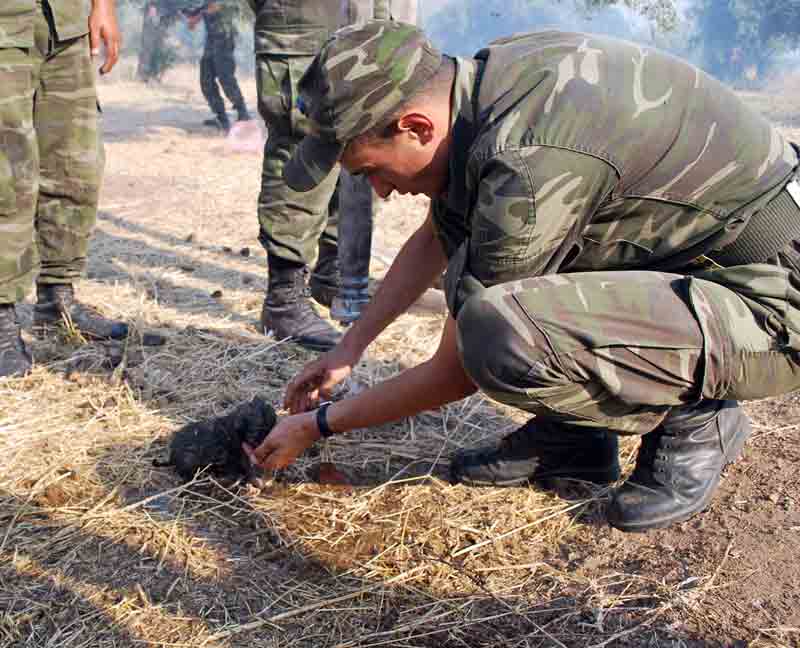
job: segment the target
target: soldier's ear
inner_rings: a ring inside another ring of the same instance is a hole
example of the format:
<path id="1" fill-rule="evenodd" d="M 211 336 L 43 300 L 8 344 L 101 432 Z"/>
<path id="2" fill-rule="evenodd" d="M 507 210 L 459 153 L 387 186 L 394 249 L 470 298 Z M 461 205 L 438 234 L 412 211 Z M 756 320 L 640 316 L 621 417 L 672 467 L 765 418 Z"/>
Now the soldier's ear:
<path id="1" fill-rule="evenodd" d="M 427 143 L 433 139 L 435 132 L 435 124 L 432 118 L 425 113 L 416 111 L 404 114 L 397 120 L 396 125 L 398 132 L 407 132 L 413 138 L 417 139 L 423 144 Z"/>

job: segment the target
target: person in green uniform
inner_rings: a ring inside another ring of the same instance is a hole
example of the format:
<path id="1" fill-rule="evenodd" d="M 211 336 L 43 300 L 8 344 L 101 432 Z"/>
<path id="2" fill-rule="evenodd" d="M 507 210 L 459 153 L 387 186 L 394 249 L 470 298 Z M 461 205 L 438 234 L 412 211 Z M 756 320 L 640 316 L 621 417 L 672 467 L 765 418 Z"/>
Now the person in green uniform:
<path id="1" fill-rule="evenodd" d="M 302 345 L 315 350 L 331 349 L 340 338 L 339 332 L 316 313 L 307 292 L 318 302 L 329 307 L 338 290 L 339 278 L 337 261 L 339 196 L 336 190 L 339 171 L 337 166 L 312 192 L 299 193 L 288 187 L 283 178 L 283 168 L 309 130 L 309 122 L 297 107 L 297 83 L 328 36 L 342 24 L 372 16 L 389 17 L 388 0 L 349 0 L 345 2 L 294 0 L 248 0 L 256 16 L 255 30 L 256 79 L 260 113 L 269 131 L 264 150 L 261 190 L 258 201 L 259 240 L 267 252 L 269 279 L 260 319 L 261 329 L 280 339 L 290 338 Z M 306 275 L 316 256 L 316 261 L 306 285 Z"/>
<path id="2" fill-rule="evenodd" d="M 333 350 L 308 365 L 289 383 L 284 403 L 291 412 L 251 454 L 251 459 L 269 468 L 284 467 L 320 437 L 395 420 L 463 398 L 479 389 L 494 399 L 535 415 L 497 445 L 457 452 L 450 463 L 453 480 L 476 485 L 512 485 L 556 477 L 607 483 L 618 479 L 617 438 L 622 434 L 642 436 L 634 472 L 613 492 L 607 513 L 611 524 L 627 532 L 663 527 L 689 518 L 709 504 L 725 464 L 736 459 L 751 430 L 737 401 L 783 394 L 800 387 L 800 192 L 797 149 L 725 86 L 688 63 L 645 46 L 598 36 L 551 31 L 520 35 L 494 42 L 470 59 L 443 57 L 420 31 L 409 25 L 377 21 L 355 29 L 341 29 L 327 42 L 300 83 L 301 102 L 314 128 L 285 169 L 288 183 L 300 192 L 318 185 L 338 161 L 353 174 L 366 176 L 377 193 L 424 193 L 432 199 L 428 219 L 406 243 L 366 311 Z M 430 360 L 353 397 L 314 409 L 350 372 L 370 342 L 423 292 L 445 267 L 449 313 L 437 351 Z"/>
<path id="3" fill-rule="evenodd" d="M 38 291 L 33 324 L 38 332 L 49 333 L 68 320 L 86 337 L 119 339 L 128 336 L 128 325 L 106 319 L 75 300 L 74 285 L 85 270 L 90 236 L 95 222 L 103 159 L 93 59 L 99 56 L 101 44 L 105 45 L 105 58 L 99 73 L 109 73 L 119 57 L 120 39 L 113 0 L 92 0 L 91 4 L 85 0 L 4 0 L 0 5 L 0 87 L 4 96 L 0 106 L 0 303 L 0 377 L 25 375 L 31 367 L 31 356 L 20 335 L 15 305 L 24 298 L 34 278 Z"/>
<path id="4" fill-rule="evenodd" d="M 203 19 L 206 33 L 204 49 L 200 62 L 200 80 L 201 90 L 214 116 L 203 123 L 226 132 L 230 131 L 230 123 L 219 87 L 220 86 L 236 112 L 238 121 L 247 121 L 251 119 L 246 103 L 235 75 L 235 46 L 238 33 L 236 23 L 239 13 L 238 0 L 216 0 L 203 5 L 187 17 L 187 22 L 191 30 Z"/>

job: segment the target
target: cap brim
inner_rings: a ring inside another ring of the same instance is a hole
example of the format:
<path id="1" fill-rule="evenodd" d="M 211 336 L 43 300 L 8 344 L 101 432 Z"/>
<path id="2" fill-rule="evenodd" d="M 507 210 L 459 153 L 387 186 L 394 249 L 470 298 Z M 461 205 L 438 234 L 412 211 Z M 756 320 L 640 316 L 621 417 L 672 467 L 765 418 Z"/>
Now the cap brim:
<path id="1" fill-rule="evenodd" d="M 312 136 L 306 136 L 301 142 L 291 159 L 284 168 L 284 179 L 290 188 L 299 192 L 306 192 L 315 188 L 328 176 L 343 154 L 345 145 L 339 142 L 319 139 Z"/>

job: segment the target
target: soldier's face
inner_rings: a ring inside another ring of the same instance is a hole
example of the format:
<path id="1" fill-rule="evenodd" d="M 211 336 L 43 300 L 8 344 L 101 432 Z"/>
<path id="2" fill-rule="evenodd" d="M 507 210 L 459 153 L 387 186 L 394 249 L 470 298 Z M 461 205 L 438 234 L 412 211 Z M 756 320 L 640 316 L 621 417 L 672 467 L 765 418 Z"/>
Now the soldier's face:
<path id="1" fill-rule="evenodd" d="M 378 195 L 384 198 L 396 191 L 400 194 L 423 194 L 436 199 L 447 187 L 447 140 L 422 119 L 401 121 L 388 137 L 352 141 L 346 148 L 341 162 L 345 169 L 354 174 L 366 177 Z"/>

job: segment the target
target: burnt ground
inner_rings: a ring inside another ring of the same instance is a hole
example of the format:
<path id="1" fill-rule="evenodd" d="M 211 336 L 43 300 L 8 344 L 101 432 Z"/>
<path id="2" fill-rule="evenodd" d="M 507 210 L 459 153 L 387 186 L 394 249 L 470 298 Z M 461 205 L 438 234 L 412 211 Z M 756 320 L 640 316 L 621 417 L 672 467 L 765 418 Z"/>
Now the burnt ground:
<path id="1" fill-rule="evenodd" d="M 266 282 L 264 254 L 257 241 L 256 202 L 261 154 L 239 150 L 200 123 L 208 116 L 191 70 L 178 68 L 157 85 L 138 85 L 125 66 L 102 84 L 108 163 L 89 275 L 80 292 L 99 308 L 167 336 L 166 347 L 127 349 L 125 357 L 101 345 L 31 341 L 39 367 L 31 378 L 0 387 L 0 441 L 4 449 L 0 501 L 0 646 L 253 646 L 593 646 L 724 647 L 800 646 L 800 397 L 796 395 L 745 404 L 756 428 L 741 460 L 728 469 L 709 510 L 674 529 L 627 536 L 604 523 L 605 492 L 570 487 L 555 495 L 530 488 L 470 490 L 435 479 L 398 483 L 408 475 L 440 475 L 452 449 L 504 433 L 515 425 L 514 416 L 479 398 L 381 430 L 359 431 L 305 458 L 290 475 L 259 493 L 203 480 L 184 488 L 175 475 L 151 467 L 171 433 L 185 422 L 220 412 L 258 393 L 277 405 L 285 383 L 312 354 L 261 336 L 255 328 Z M 369 384 L 425 357 L 433 350 L 442 319 L 435 294 L 424 309 L 402 318 L 371 349 L 353 384 Z M 391 199 L 379 207 L 372 275 L 378 280 L 402 242 L 425 215 L 423 199 Z M 800 98 L 788 83 L 784 94 L 749 92 L 747 98 L 796 137 L 790 117 Z M 352 486 L 318 484 L 320 463 L 333 459 Z M 623 453 L 629 468 L 636 442 L 626 441 Z M 254 107 L 255 83 L 247 78 L 244 89 Z"/>

